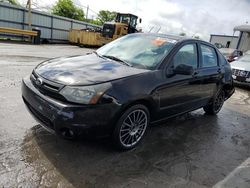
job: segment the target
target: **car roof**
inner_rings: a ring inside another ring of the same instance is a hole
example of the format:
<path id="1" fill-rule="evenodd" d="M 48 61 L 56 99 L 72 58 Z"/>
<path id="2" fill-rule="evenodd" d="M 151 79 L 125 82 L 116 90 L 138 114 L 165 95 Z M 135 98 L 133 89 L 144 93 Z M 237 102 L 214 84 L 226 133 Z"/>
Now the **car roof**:
<path id="1" fill-rule="evenodd" d="M 151 36 L 160 37 L 172 39 L 178 41 L 185 39 L 187 39 L 187 37 L 180 36 L 176 35 L 167 34 L 153 33 L 135 33 L 132 35 L 140 35 Z"/>
<path id="2" fill-rule="evenodd" d="M 207 45 L 216 49 L 217 49 L 214 45 L 209 42 L 199 39 L 189 37 L 185 36 L 182 36 L 171 34 L 154 33 L 153 33 L 133 33 L 128 35 L 138 35 L 151 36 L 160 37 L 168 39 L 173 40 L 172 43 L 176 43 L 175 44 L 180 42 L 191 41 L 196 42 L 198 41 L 202 43 L 203 44 Z"/>
<path id="3" fill-rule="evenodd" d="M 200 41 L 209 45 L 213 46 L 215 46 L 210 43 L 205 41 L 204 41 L 200 39 L 197 39 L 185 36 L 181 36 L 172 34 L 168 34 L 156 33 L 134 33 L 129 35 L 139 35 L 152 36 L 166 38 L 173 40 L 176 40 L 176 42 L 187 41 L 189 40 L 194 41 Z"/>

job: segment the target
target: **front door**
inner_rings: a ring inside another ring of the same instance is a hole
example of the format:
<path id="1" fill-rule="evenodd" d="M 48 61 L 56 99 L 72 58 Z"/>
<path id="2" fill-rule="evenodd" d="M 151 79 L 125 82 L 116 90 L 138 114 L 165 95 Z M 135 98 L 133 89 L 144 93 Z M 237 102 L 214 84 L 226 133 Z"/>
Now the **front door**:
<path id="1" fill-rule="evenodd" d="M 160 87 L 158 88 L 158 92 L 160 99 L 160 107 L 159 118 L 167 117 L 188 111 L 189 111 L 199 106 L 200 99 L 201 93 L 200 86 L 201 80 L 199 76 L 198 67 L 198 52 L 196 43 L 187 43 L 180 47 L 179 49 L 173 57 L 168 67 L 167 72 L 169 72 L 169 69 L 174 70 L 178 65 L 183 64 L 193 67 L 194 73 L 189 75 L 177 74 L 171 74 L 171 76 L 166 76 Z"/>

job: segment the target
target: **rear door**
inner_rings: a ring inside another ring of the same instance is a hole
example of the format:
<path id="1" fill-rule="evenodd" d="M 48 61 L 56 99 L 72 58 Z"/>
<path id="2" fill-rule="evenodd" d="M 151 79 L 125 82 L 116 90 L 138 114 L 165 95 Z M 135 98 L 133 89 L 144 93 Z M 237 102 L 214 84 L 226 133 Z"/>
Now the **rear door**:
<path id="1" fill-rule="evenodd" d="M 199 74 L 202 79 L 201 86 L 201 93 L 204 105 L 205 104 L 213 97 L 213 96 L 217 90 L 218 85 L 221 78 L 224 70 L 221 69 L 219 65 L 218 55 L 216 49 L 208 44 L 204 43 L 200 42 L 202 43 L 199 43 L 199 47 L 200 57 L 201 61 Z"/>

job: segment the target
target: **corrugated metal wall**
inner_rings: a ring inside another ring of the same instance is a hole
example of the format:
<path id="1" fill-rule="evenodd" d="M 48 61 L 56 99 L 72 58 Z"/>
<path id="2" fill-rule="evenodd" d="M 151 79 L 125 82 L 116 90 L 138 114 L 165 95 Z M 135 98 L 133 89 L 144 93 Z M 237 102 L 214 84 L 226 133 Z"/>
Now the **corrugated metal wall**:
<path id="1" fill-rule="evenodd" d="M 41 30 L 41 39 L 46 39 L 50 41 L 68 41 L 68 34 L 70 29 L 75 29 L 96 28 L 101 26 L 94 25 L 84 22 L 53 15 L 46 13 L 32 10 L 32 28 L 37 28 Z M 16 6 L 11 5 L 6 3 L 0 3 L 0 27 L 8 27 L 20 29 L 28 29 L 28 9 Z M 4 34 L 10 37 L 14 35 Z M 1 32 L 0 35 L 4 35 Z"/>

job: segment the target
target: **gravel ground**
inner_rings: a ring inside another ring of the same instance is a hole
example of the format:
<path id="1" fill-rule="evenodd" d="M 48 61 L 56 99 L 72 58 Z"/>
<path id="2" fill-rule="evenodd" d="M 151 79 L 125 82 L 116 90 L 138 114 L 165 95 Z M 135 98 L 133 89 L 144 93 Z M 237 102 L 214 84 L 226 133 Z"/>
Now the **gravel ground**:
<path id="1" fill-rule="evenodd" d="M 105 187 L 193 187 L 250 187 L 249 163 L 250 149 L 250 90 L 245 88 L 237 88 L 235 93 L 225 104 L 221 112 L 216 116 L 206 116 L 201 109 L 170 120 L 163 124 L 150 128 L 142 144 L 132 151 L 124 152 L 117 152 L 112 149 L 109 139 L 85 139 L 75 142 L 63 140 L 45 131 L 30 116 L 22 101 L 20 87 L 22 77 L 30 74 L 35 65 L 46 59 L 60 56 L 84 54 L 93 50 L 67 45 L 42 45 L 38 46 L 0 43 L 0 176 L 0 187 Z M 247 172 L 249 176 L 244 176 Z"/>

